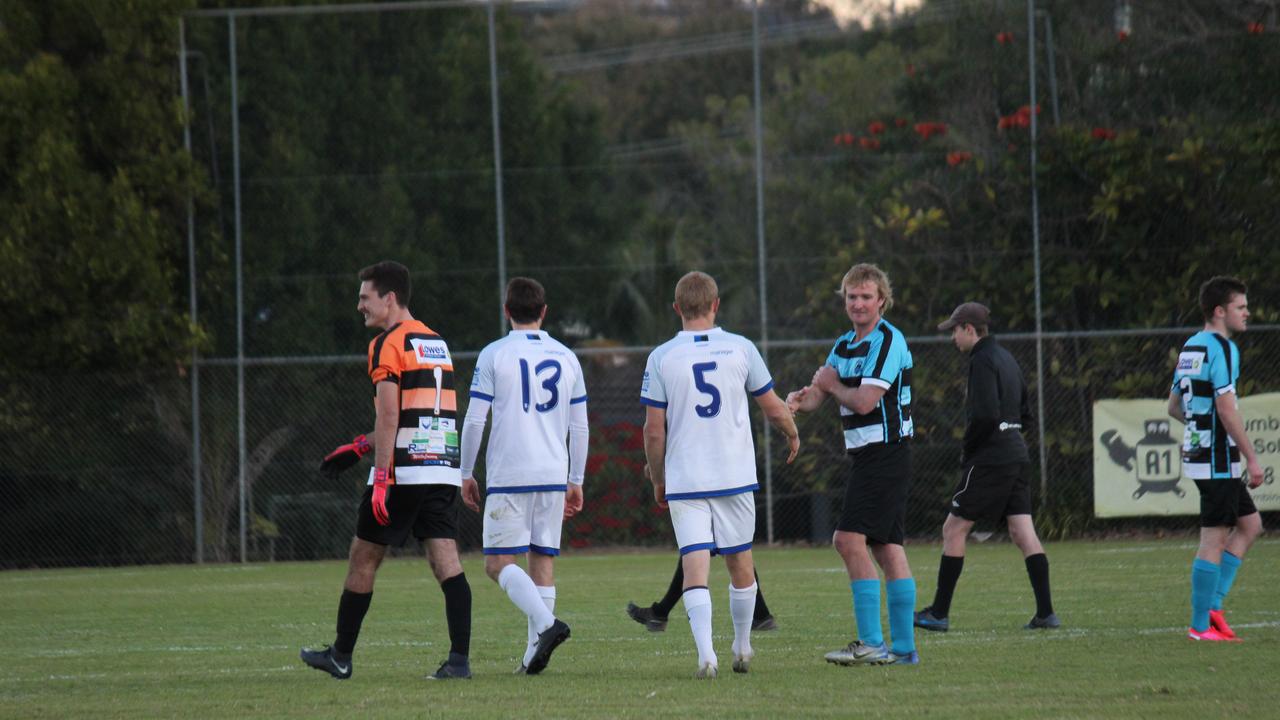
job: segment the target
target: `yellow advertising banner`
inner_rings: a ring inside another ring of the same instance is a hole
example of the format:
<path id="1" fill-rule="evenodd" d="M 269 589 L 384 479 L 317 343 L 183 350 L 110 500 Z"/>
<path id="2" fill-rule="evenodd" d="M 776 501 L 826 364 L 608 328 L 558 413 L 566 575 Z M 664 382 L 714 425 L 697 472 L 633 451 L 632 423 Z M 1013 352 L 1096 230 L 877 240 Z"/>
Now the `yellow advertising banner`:
<path id="1" fill-rule="evenodd" d="M 1183 474 L 1180 451 L 1184 426 L 1167 415 L 1167 398 L 1159 400 L 1100 400 L 1093 405 L 1094 509 L 1096 517 L 1113 517 L 1163 515 L 1199 515 L 1199 496 L 1195 483 Z M 1280 470 L 1280 392 L 1243 397 L 1239 403 L 1248 436 L 1258 455 L 1264 474 L 1264 484 L 1250 492 L 1259 510 L 1280 510 L 1280 487 L 1275 482 Z"/>

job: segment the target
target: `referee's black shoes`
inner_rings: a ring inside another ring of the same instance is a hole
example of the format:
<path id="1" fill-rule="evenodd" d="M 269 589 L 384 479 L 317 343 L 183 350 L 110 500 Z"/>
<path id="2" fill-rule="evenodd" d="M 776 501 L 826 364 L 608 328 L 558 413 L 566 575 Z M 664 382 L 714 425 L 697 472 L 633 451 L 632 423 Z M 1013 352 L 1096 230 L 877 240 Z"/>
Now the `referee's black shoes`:
<path id="1" fill-rule="evenodd" d="M 343 680 L 350 678 L 352 674 L 353 664 L 349 654 L 344 658 L 340 658 L 336 650 L 330 645 L 321 650 L 315 650 L 304 648 L 300 650 L 300 659 L 310 667 L 326 672 L 336 679 Z"/>
<path id="2" fill-rule="evenodd" d="M 1055 629 L 1059 628 L 1061 624 L 1059 619 L 1055 613 L 1051 613 L 1045 617 L 1034 616 L 1023 628 L 1029 630 L 1044 629 Z"/>
<path id="3" fill-rule="evenodd" d="M 945 617 L 937 617 L 934 613 L 932 607 L 927 607 L 914 613 L 914 626 L 922 629 L 939 632 L 947 632 L 949 629 L 949 620 Z"/>

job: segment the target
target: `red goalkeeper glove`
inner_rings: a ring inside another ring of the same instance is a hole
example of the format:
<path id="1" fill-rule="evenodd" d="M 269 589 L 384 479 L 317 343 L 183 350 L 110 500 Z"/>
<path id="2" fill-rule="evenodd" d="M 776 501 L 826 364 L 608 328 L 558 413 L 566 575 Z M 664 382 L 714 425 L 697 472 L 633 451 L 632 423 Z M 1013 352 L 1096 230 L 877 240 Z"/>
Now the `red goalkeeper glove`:
<path id="1" fill-rule="evenodd" d="M 377 467 L 374 471 L 373 489 L 371 503 L 373 515 L 378 524 L 385 526 L 390 524 L 389 513 L 386 504 L 391 483 L 387 469 Z"/>
<path id="2" fill-rule="evenodd" d="M 348 444 L 341 445 L 325 456 L 319 467 L 320 472 L 332 478 L 336 477 L 339 473 L 355 464 L 366 454 L 371 450 L 371 445 L 363 433 Z"/>

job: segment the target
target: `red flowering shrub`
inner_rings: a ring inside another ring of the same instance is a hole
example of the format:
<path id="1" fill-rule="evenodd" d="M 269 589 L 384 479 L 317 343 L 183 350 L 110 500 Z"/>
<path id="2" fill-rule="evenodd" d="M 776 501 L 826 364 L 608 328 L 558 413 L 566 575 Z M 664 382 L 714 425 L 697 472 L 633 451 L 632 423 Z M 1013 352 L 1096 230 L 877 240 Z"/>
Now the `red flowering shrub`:
<path id="1" fill-rule="evenodd" d="M 672 539 L 667 511 L 657 507 L 653 500 L 652 486 L 644 476 L 643 428 L 634 422 L 620 422 L 604 425 L 592 421 L 584 489 L 584 510 L 564 524 L 564 538 L 569 546 L 575 548 L 606 546 L 671 543 Z"/>
<path id="2" fill-rule="evenodd" d="M 877 135 L 883 133 L 886 128 L 886 124 L 881 121 L 872 121 L 867 128 L 868 132 L 872 135 Z"/>
<path id="3" fill-rule="evenodd" d="M 934 135 L 945 135 L 948 129 L 946 124 L 941 122 L 923 122 L 915 124 L 914 130 L 923 140 L 927 140 Z"/>

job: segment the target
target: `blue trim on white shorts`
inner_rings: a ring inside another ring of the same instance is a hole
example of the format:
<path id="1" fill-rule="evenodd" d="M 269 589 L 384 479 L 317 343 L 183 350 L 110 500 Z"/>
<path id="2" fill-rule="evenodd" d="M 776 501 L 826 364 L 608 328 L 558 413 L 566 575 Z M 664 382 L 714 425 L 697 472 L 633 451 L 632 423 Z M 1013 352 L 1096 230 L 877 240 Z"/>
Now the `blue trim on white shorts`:
<path id="1" fill-rule="evenodd" d="M 567 492 L 567 484 L 548 484 L 546 485 L 504 486 L 499 486 L 486 488 L 486 495 L 497 494 L 511 494 L 541 492 Z"/>
<path id="2" fill-rule="evenodd" d="M 753 492 L 759 489 L 759 485 L 755 482 L 750 485 L 720 490 L 708 491 L 699 491 L 683 493 L 668 493 L 664 496 L 667 501 L 676 500 L 686 500 L 728 496 L 749 492 Z"/>
<path id="3" fill-rule="evenodd" d="M 773 380 L 771 380 L 759 389 L 751 392 L 751 396 L 758 397 L 766 393 L 771 390 L 774 386 Z"/>
<path id="4" fill-rule="evenodd" d="M 469 394 L 470 398 L 474 399 L 478 399 L 490 402 L 494 401 L 494 396 L 481 392 L 475 390 L 471 390 Z"/>
<path id="5" fill-rule="evenodd" d="M 680 548 L 680 555 L 683 556 L 689 553 L 704 550 L 708 550 L 714 552 L 716 548 L 714 542 L 709 542 L 705 543 L 699 543 L 683 547 Z"/>
<path id="6" fill-rule="evenodd" d="M 530 544 L 529 549 L 531 551 L 543 555 L 554 557 L 560 555 L 560 550 L 557 548 L 541 546 L 533 544 Z"/>
<path id="7" fill-rule="evenodd" d="M 642 404 L 660 409 L 664 409 L 668 406 L 667 402 L 655 400 L 643 397 L 639 399 Z"/>
<path id="8" fill-rule="evenodd" d="M 529 545 L 524 546 L 508 547 L 494 547 L 496 548 L 485 547 L 482 551 L 484 555 L 516 555 L 528 553 L 530 549 Z"/>
<path id="9" fill-rule="evenodd" d="M 738 553 L 752 549 L 752 541 L 741 545 L 724 548 L 717 548 L 716 551 L 719 555 L 724 556 Z"/>
<path id="10" fill-rule="evenodd" d="M 573 404 L 585 403 L 588 399 L 588 395 L 584 395 L 577 398 L 572 398 L 570 402 L 571 406 Z"/>

